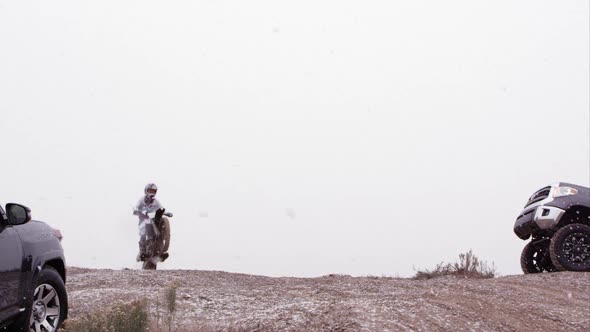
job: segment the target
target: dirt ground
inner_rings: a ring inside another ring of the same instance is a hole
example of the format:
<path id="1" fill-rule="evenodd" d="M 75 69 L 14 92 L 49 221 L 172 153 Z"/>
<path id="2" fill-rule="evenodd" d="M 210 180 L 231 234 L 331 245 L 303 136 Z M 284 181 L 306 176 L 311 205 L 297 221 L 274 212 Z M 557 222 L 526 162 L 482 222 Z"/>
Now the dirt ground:
<path id="1" fill-rule="evenodd" d="M 177 297 L 176 328 L 182 331 L 590 331 L 590 273 L 565 272 L 545 274 L 507 276 L 491 279 L 467 279 L 448 277 L 426 280 L 416 280 L 396 278 L 354 277 L 336 275 L 314 278 L 276 278 L 212 271 L 180 270 L 157 271 L 119 270 L 101 270 L 70 268 L 67 283 L 70 305 L 70 318 L 74 319 L 110 307 L 113 303 L 130 301 L 134 299 L 147 299 L 153 320 L 156 316 L 156 308 L 163 312 L 165 290 L 173 284 L 178 285 Z"/>

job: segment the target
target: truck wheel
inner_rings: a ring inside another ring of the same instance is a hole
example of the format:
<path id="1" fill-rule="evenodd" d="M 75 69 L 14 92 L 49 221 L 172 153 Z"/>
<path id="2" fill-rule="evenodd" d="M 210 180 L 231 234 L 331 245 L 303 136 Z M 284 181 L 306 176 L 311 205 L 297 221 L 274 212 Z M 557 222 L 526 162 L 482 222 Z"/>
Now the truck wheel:
<path id="1" fill-rule="evenodd" d="M 33 294 L 32 301 L 27 309 L 26 319 L 27 325 L 26 331 L 44 331 L 53 332 L 58 330 L 67 316 L 68 306 L 68 302 L 67 295 L 64 283 L 61 277 L 57 271 L 50 267 L 44 267 L 39 276 Z"/>
<path id="2" fill-rule="evenodd" d="M 542 240 L 538 241 L 530 241 L 523 249 L 520 260 L 522 271 L 526 274 L 533 273 L 552 272 L 557 270 L 552 263 L 549 253 L 549 240 Z"/>
<path id="3" fill-rule="evenodd" d="M 557 231 L 551 239 L 550 250 L 550 254 L 552 262 L 559 270 L 582 271 L 590 271 L 590 226 L 578 223 L 574 223 L 563 227 Z"/>

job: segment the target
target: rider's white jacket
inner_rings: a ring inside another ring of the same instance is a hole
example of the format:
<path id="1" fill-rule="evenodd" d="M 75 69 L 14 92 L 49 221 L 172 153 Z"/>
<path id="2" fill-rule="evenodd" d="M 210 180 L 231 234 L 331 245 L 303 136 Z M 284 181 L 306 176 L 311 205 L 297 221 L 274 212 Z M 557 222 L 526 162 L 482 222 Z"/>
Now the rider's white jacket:
<path id="1" fill-rule="evenodd" d="M 139 230 L 140 236 L 145 235 L 145 225 L 151 222 L 150 218 L 146 215 L 149 213 L 155 213 L 159 209 L 163 208 L 162 204 L 156 199 L 146 201 L 146 196 L 142 196 L 134 208 L 134 213 L 138 215 L 139 219 Z"/>

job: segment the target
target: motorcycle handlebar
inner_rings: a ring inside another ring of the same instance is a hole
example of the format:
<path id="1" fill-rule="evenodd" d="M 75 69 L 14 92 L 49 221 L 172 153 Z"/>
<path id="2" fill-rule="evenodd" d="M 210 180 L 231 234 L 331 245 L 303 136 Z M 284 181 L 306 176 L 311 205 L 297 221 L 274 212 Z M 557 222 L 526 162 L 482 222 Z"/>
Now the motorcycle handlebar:
<path id="1" fill-rule="evenodd" d="M 144 215 L 150 217 L 150 218 L 154 216 L 152 215 L 155 215 L 155 212 L 149 212 L 145 210 L 140 210 L 142 211 L 136 210 L 135 210 L 133 214 L 136 215 Z M 165 212 L 163 215 L 167 217 L 173 217 L 173 214 L 170 212 Z"/>

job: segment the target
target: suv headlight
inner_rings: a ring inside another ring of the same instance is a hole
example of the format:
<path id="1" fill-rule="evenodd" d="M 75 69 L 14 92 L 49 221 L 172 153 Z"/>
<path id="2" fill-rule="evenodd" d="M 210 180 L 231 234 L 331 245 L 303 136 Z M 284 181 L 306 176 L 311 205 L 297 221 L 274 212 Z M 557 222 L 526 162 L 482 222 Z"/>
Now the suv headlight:
<path id="1" fill-rule="evenodd" d="M 555 198 L 564 196 L 575 195 L 578 193 L 578 190 L 574 188 L 568 187 L 558 187 L 554 189 L 553 193 L 553 197 Z"/>

